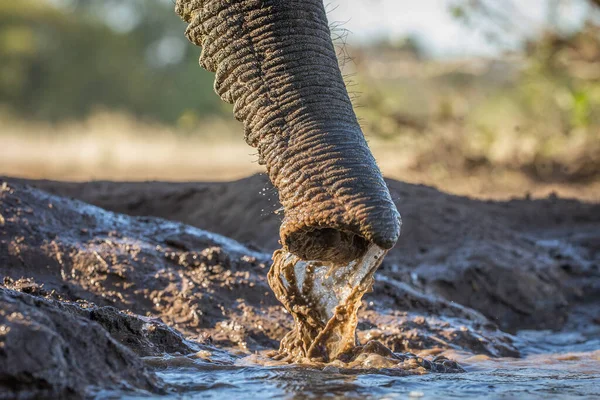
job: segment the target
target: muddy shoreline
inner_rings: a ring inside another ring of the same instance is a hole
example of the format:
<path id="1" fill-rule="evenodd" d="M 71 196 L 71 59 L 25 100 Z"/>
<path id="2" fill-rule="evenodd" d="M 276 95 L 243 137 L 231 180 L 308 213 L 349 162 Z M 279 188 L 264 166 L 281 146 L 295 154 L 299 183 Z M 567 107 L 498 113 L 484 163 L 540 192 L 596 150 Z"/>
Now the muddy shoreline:
<path id="1" fill-rule="evenodd" d="M 272 350 L 291 327 L 291 319 L 272 294 L 266 280 L 271 251 L 277 247 L 279 219 L 276 193 L 262 174 L 235 182 L 219 183 L 70 183 L 2 178 L 6 184 L 0 192 L 0 289 L 0 384 L 4 390 L 27 397 L 59 393 L 75 397 L 87 395 L 91 390 L 118 384 L 152 392 L 167 390 L 139 357 L 201 354 L 223 363 L 244 354 Z M 522 199 L 505 202 L 480 201 L 441 193 L 433 188 L 388 180 L 391 194 L 404 218 L 401 242 L 386 257 L 376 276 L 374 291 L 366 296 L 357 331 L 361 343 L 376 338 L 394 351 L 431 355 L 450 350 L 490 356 L 520 356 L 519 345 L 511 334 L 520 329 L 561 329 L 570 323 L 569 316 L 579 315 L 578 324 L 600 325 L 596 316 L 574 311 L 600 305 L 600 205 L 553 197 L 537 200 Z M 22 357 L 23 347 L 35 349 L 32 360 Z M 82 336 L 95 338 L 84 345 L 76 340 Z M 103 372 L 92 373 L 93 364 Z M 50 376 L 48 370 L 63 371 Z"/>

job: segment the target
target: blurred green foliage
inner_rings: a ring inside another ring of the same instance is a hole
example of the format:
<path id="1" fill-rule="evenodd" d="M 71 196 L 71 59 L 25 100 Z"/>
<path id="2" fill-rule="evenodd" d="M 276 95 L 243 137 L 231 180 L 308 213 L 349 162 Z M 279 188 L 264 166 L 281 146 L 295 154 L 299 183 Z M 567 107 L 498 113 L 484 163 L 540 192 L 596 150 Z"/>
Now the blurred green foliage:
<path id="1" fill-rule="evenodd" d="M 373 136 L 401 142 L 410 151 L 398 155 L 406 160 L 406 165 L 417 170 L 446 171 L 467 171 L 481 168 L 519 170 L 538 180 L 574 182 L 600 178 L 600 26 L 590 21 L 579 30 L 565 34 L 550 30 L 541 36 L 526 43 L 523 52 L 508 55 L 497 60 L 472 59 L 455 62 L 419 61 L 414 52 L 400 52 L 392 46 L 376 50 L 364 49 L 353 56 L 357 63 L 356 90 L 360 92 L 358 113 L 366 130 Z"/>
<path id="2" fill-rule="evenodd" d="M 481 105 L 473 117 L 476 121 L 476 127 L 500 133 L 507 121 L 514 122 L 517 137 L 521 143 L 535 143 L 528 157 L 521 161 L 522 167 L 535 176 L 550 179 L 556 177 L 576 180 L 599 177 L 600 171 L 600 26 L 589 22 L 579 31 L 564 35 L 550 31 L 537 40 L 528 42 L 526 46 L 524 67 L 516 80 L 499 91 L 485 105 Z M 499 112 L 500 108 L 511 110 L 504 120 L 495 121 L 487 115 Z"/>
<path id="3" fill-rule="evenodd" d="M 139 117 L 192 128 L 196 120 L 205 115 L 224 113 L 227 109 L 212 91 L 214 75 L 198 67 L 199 49 L 187 42 L 183 35 L 185 24 L 174 14 L 172 2 L 155 0 L 117 1 L 78 1 L 64 2 L 63 6 L 55 6 L 40 0 L 0 0 L 0 106 L 22 118 L 47 120 L 78 119 L 86 116 L 97 108 L 118 109 Z M 123 23 L 112 27 L 107 22 L 116 20 Z"/>

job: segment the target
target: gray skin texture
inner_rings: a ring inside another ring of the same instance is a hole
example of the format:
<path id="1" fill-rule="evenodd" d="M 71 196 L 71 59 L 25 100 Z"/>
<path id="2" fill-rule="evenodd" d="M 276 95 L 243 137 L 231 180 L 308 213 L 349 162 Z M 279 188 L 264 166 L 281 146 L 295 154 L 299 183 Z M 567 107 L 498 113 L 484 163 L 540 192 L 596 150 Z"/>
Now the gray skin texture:
<path id="1" fill-rule="evenodd" d="M 271 181 L 277 188 L 285 212 L 280 230 L 281 242 L 284 248 L 302 259 L 346 263 L 362 255 L 371 241 L 385 250 L 393 247 L 400 233 L 400 217 L 358 123 L 339 68 L 322 0 L 177 0 L 176 11 L 189 25 L 185 33 L 189 40 L 202 48 L 200 66 L 216 73 L 214 89 L 222 99 L 234 105 L 234 116 L 244 124 L 246 142 L 257 149 L 260 163 L 265 165 Z"/>

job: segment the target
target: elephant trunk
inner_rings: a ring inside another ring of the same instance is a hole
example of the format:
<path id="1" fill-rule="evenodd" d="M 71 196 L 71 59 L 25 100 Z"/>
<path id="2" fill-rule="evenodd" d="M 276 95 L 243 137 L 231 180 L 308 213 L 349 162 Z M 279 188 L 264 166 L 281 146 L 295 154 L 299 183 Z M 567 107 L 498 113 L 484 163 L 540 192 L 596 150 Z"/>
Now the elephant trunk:
<path id="1" fill-rule="evenodd" d="M 216 72 L 215 91 L 226 101 L 234 104 L 234 116 L 244 124 L 246 142 L 258 149 L 259 162 L 266 165 L 269 177 L 278 190 L 285 214 L 280 233 L 283 246 L 292 253 L 303 259 L 345 263 L 361 256 L 371 242 L 387 250 L 395 244 L 400 232 L 400 217 L 356 119 L 337 61 L 322 0 L 177 0 L 176 11 L 189 25 L 185 34 L 190 41 L 202 47 L 200 63 L 205 69 Z"/>

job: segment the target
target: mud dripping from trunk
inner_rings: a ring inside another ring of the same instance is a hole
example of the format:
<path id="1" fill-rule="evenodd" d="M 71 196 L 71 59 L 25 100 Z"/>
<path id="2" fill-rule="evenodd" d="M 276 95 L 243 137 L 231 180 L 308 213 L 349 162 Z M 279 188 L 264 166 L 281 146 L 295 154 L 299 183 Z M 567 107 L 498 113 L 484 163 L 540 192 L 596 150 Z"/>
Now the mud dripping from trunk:
<path id="1" fill-rule="evenodd" d="M 313 364 L 327 364 L 338 368 L 370 370 L 384 368 L 420 373 L 427 370 L 437 372 L 464 372 L 455 362 L 442 357 L 432 362 L 409 355 L 395 353 L 380 342 L 371 340 L 363 346 L 359 344 L 356 332 L 358 321 L 358 312 L 361 307 L 363 295 L 372 290 L 375 272 L 381 264 L 387 252 L 372 243 L 361 257 L 345 265 L 330 264 L 317 261 L 305 261 L 284 250 L 277 250 L 273 256 L 273 263 L 268 275 L 268 281 L 276 297 L 293 317 L 294 325 L 282 340 L 278 351 L 272 358 L 290 363 Z"/>
<path id="2" fill-rule="evenodd" d="M 364 294 L 372 287 L 374 274 L 386 252 L 373 244 L 362 257 L 345 265 L 328 264 L 315 261 L 305 261 L 284 250 L 277 250 L 273 256 L 273 264 L 268 275 L 268 281 L 277 298 L 294 318 L 294 327 L 281 342 L 280 348 L 281 358 L 296 362 L 315 360 L 325 362 L 347 358 L 356 346 L 356 329 L 358 322 L 357 314 Z"/>

